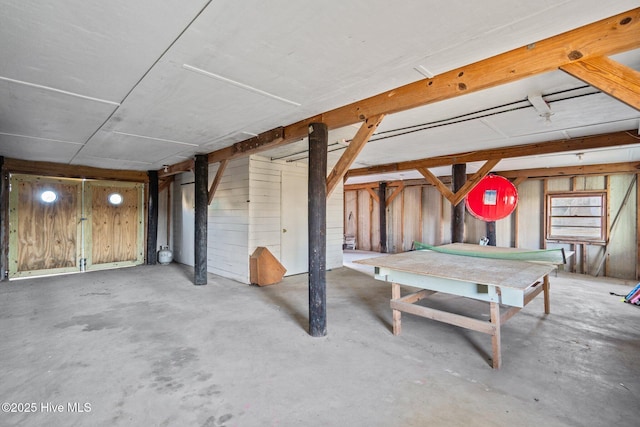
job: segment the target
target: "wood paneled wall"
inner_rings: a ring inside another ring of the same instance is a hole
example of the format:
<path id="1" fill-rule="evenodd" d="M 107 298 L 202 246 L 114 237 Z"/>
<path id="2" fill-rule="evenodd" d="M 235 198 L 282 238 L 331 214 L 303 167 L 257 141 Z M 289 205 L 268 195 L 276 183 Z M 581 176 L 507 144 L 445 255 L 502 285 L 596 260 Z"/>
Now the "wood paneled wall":
<path id="1" fill-rule="evenodd" d="M 565 269 L 573 272 L 593 274 L 597 271 L 598 260 L 606 254 L 604 245 L 563 242 L 547 242 L 545 238 L 545 199 L 547 193 L 593 190 L 608 190 L 609 227 L 621 205 L 635 174 L 615 174 L 590 176 L 539 178 L 526 180 L 518 186 L 519 201 L 515 212 L 507 218 L 496 222 L 497 246 L 518 247 L 535 249 L 560 247 L 575 252 Z M 403 192 L 387 206 L 387 227 L 389 252 L 399 252 L 409 250 L 413 239 L 436 245 L 450 243 L 450 204 L 430 183 L 414 183 L 405 186 Z M 638 216 L 638 191 L 636 182 L 626 205 L 620 212 L 618 223 L 611 234 L 601 275 L 625 279 L 640 278 L 638 230 L 640 220 Z M 364 184 L 345 187 L 345 230 L 357 237 L 356 247 L 361 250 L 380 251 L 374 244 L 375 236 L 379 236 L 379 220 L 373 216 L 377 211 L 377 202 L 372 196 L 376 191 L 377 184 L 372 183 L 369 192 Z M 476 243 L 486 234 L 486 224 L 471 215 L 465 215 L 465 242 Z M 399 183 L 388 183 L 387 195 L 391 194 Z"/>

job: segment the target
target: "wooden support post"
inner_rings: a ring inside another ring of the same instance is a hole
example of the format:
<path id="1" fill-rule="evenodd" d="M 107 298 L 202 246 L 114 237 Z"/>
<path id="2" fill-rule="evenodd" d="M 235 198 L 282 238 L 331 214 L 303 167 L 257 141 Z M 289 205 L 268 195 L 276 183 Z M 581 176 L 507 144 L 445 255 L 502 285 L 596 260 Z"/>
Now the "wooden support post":
<path id="1" fill-rule="evenodd" d="M 206 155 L 196 155 L 194 171 L 195 177 L 195 204 L 194 251 L 194 285 L 207 285 L 207 245 L 208 241 L 207 236 L 208 190 L 208 164 Z"/>
<path id="2" fill-rule="evenodd" d="M 494 369 L 500 369 L 501 365 L 501 324 L 500 307 L 499 303 L 495 302 L 490 302 L 490 314 L 491 322 L 494 328 L 495 328 L 492 334 L 492 365 Z"/>
<path id="3" fill-rule="evenodd" d="M 158 233 L 159 201 L 159 186 L 158 173 L 155 169 L 148 171 L 149 182 L 148 187 L 147 227 L 146 265 L 157 265 L 157 237 Z"/>
<path id="4" fill-rule="evenodd" d="M 392 309 L 392 317 L 393 325 L 392 323 L 393 331 L 393 335 L 401 335 L 401 310 Z M 399 300 L 401 297 L 401 291 L 399 283 L 392 283 L 392 301 Z"/>
<path id="5" fill-rule="evenodd" d="M 0 281 L 8 280 L 8 275 L 9 265 L 8 261 L 9 249 L 9 190 L 9 177 L 4 167 L 4 157 L 0 155 Z"/>
<path id="6" fill-rule="evenodd" d="M 324 123 L 311 123 L 308 136 L 309 144 L 308 193 L 308 239 L 309 273 L 309 334 L 314 337 L 321 337 L 327 335 L 326 314 L 326 201 L 327 188 L 326 181 L 327 169 L 328 129 Z"/>
<path id="7" fill-rule="evenodd" d="M 543 294 L 544 302 L 544 306 L 545 314 L 550 314 L 550 288 L 549 275 L 545 275 L 544 279 L 543 280 L 543 288 L 544 296 Z"/>
<path id="8" fill-rule="evenodd" d="M 488 240 L 488 245 L 491 246 L 496 246 L 496 225 L 495 221 L 487 221 L 486 224 L 486 236 Z"/>
<path id="9" fill-rule="evenodd" d="M 463 243 L 464 239 L 465 203 L 460 203 L 452 206 L 451 229 L 451 233 L 452 243 Z M 453 192 L 454 194 L 466 183 L 466 164 L 454 164 L 452 167 Z"/>
<path id="10" fill-rule="evenodd" d="M 387 253 L 387 235 L 386 212 L 386 182 L 379 182 L 379 192 L 378 196 L 379 202 L 379 210 L 380 242 L 380 253 Z"/>

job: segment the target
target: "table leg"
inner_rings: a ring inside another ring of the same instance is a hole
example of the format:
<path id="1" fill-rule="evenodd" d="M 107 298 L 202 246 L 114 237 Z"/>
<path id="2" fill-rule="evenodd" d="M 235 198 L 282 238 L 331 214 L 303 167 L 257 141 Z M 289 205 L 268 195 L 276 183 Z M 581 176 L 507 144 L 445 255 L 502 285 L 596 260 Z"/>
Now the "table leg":
<path id="1" fill-rule="evenodd" d="M 543 283 L 544 305 L 545 310 L 545 314 L 550 314 L 550 297 L 549 293 L 550 289 L 549 275 L 545 275 L 544 278 Z"/>
<path id="2" fill-rule="evenodd" d="M 493 356 L 492 365 L 494 369 L 499 369 L 501 366 L 501 328 L 500 307 L 499 303 L 495 302 L 490 302 L 490 314 L 491 322 L 495 329 L 492 335 L 492 348 Z"/>
<path id="3" fill-rule="evenodd" d="M 393 309 L 392 311 L 393 323 L 393 335 L 401 335 L 401 311 Z M 392 300 L 396 300 L 401 298 L 400 285 L 396 283 L 392 283 Z"/>

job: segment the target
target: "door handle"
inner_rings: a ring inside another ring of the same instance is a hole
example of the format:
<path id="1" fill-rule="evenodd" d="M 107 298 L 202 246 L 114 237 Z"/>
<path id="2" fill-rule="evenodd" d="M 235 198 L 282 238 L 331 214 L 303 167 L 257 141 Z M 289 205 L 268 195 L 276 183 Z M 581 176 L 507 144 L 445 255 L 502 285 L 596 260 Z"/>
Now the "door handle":
<path id="1" fill-rule="evenodd" d="M 288 232 L 287 231 L 287 229 L 283 228 L 282 231 L 284 233 Z"/>

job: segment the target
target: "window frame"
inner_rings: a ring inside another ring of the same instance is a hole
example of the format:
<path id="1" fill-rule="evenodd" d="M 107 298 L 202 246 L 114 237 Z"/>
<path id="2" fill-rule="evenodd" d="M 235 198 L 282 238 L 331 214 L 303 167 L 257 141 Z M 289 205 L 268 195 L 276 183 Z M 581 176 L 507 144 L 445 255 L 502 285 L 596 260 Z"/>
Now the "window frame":
<path id="1" fill-rule="evenodd" d="M 606 190 L 591 190 L 589 191 L 557 192 L 547 193 L 545 200 L 546 207 L 545 210 L 545 220 L 546 224 L 545 231 L 545 237 L 546 241 L 559 242 L 584 242 L 600 244 L 605 244 L 608 236 L 608 219 L 607 196 Z M 554 235 L 552 229 L 552 218 L 564 218 L 579 217 L 576 215 L 570 216 L 552 215 L 552 202 L 554 198 L 580 198 L 595 197 L 600 198 L 601 202 L 601 216 L 578 216 L 581 218 L 601 218 L 600 235 L 597 237 L 592 237 L 576 235 Z"/>

